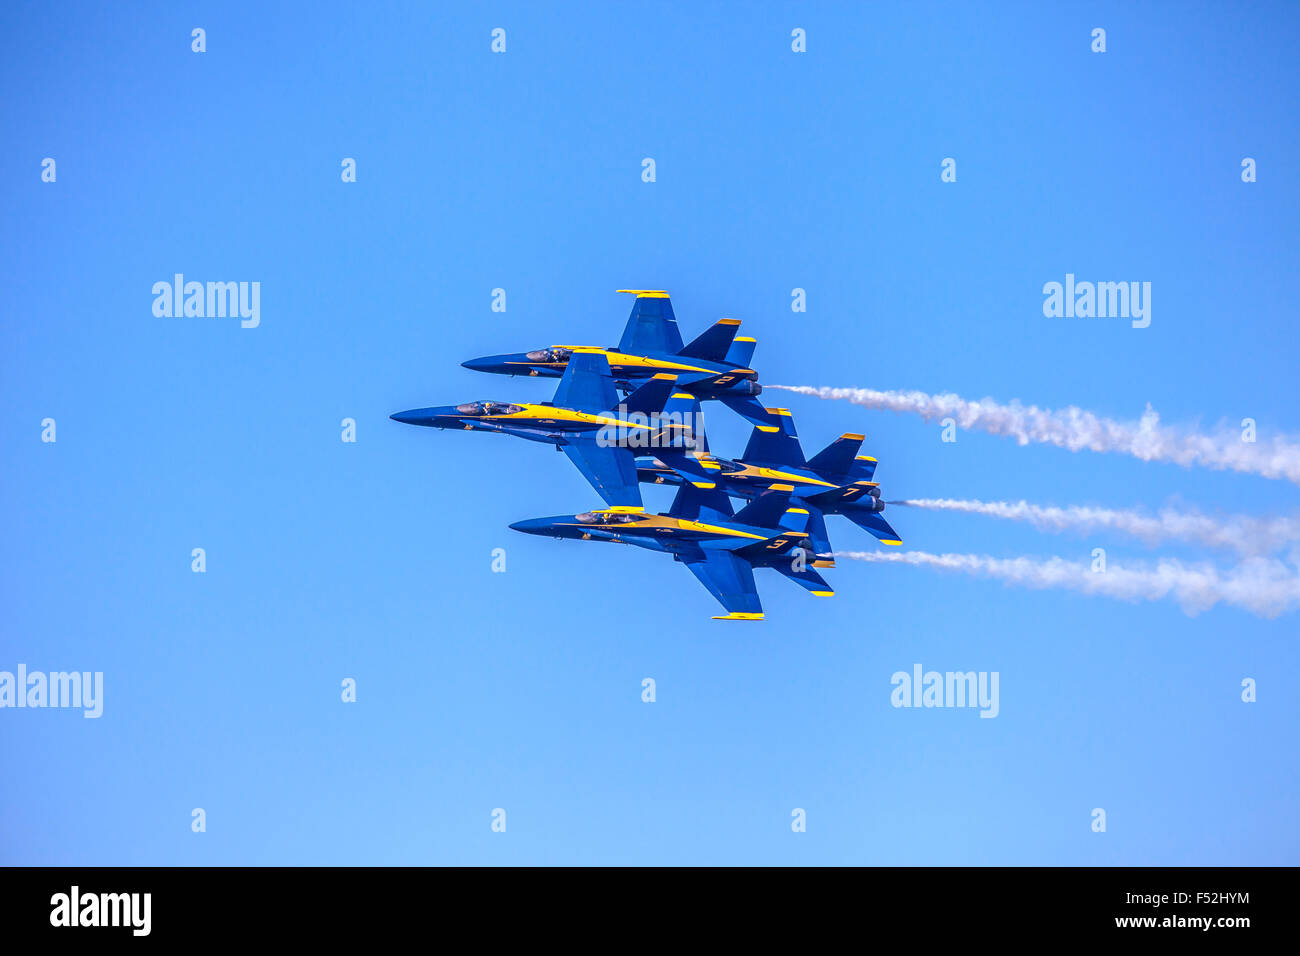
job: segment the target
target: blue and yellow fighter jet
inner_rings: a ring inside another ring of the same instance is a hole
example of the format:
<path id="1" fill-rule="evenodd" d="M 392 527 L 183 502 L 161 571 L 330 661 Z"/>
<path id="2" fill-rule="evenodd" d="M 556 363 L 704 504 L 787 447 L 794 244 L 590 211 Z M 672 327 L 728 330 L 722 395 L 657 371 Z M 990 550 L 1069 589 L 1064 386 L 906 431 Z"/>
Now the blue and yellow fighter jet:
<path id="1" fill-rule="evenodd" d="M 901 545 L 901 538 L 884 518 L 878 483 L 873 480 L 877 464 L 876 458 L 858 454 L 865 436 L 846 432 L 810 459 L 806 460 L 788 409 L 767 409 L 773 423 L 756 425 L 740 460 L 732 460 L 711 455 L 697 405 L 684 404 L 694 423 L 693 448 L 666 448 L 636 459 L 640 481 L 662 484 L 692 484 L 698 488 L 719 488 L 729 495 L 752 500 L 777 483 L 793 486 L 793 503 L 809 512 L 808 530 L 814 551 L 823 555 L 831 551 L 824 514 L 841 514 L 887 545 Z M 677 395 L 678 402 L 691 396 Z"/>
<path id="2" fill-rule="evenodd" d="M 833 596 L 833 590 L 814 568 L 824 565 L 806 549 L 807 533 L 801 526 L 807 517 L 806 510 L 791 505 L 789 485 L 776 484 L 733 516 L 729 497 L 717 489 L 699 489 L 687 482 L 680 488 L 667 514 L 647 514 L 641 509 L 615 508 L 515 522 L 510 528 L 534 535 L 621 543 L 670 554 L 688 567 L 728 613 L 715 620 L 760 620 L 764 617 L 754 581 L 754 567 L 771 567 L 817 596 Z"/>
<path id="3" fill-rule="evenodd" d="M 658 373 L 622 401 L 618 398 L 606 359 L 598 352 L 574 354 L 564 371 L 552 401 L 539 403 L 508 403 L 481 400 L 458 405 L 414 409 L 393 414 L 392 420 L 412 425 L 498 433 L 549 444 L 565 452 L 609 506 L 642 507 L 633 447 L 670 447 L 674 441 L 689 440 L 690 429 L 679 417 L 660 414 L 674 389 L 675 376 Z"/>
<path id="4" fill-rule="evenodd" d="M 764 409 L 756 397 L 763 392 L 756 373 L 749 365 L 757 342 L 751 337 L 737 337 L 740 320 L 721 319 L 684 347 L 668 292 L 652 290 L 617 290 L 637 296 L 619 345 L 608 347 L 558 345 L 526 352 L 486 356 L 461 363 L 465 368 L 492 373 L 548 377 L 560 377 L 573 356 L 588 353 L 604 354 L 618 387 L 629 392 L 636 383 L 660 374 L 676 374 L 682 388 L 701 399 L 717 399 L 755 424 L 768 423 Z"/>

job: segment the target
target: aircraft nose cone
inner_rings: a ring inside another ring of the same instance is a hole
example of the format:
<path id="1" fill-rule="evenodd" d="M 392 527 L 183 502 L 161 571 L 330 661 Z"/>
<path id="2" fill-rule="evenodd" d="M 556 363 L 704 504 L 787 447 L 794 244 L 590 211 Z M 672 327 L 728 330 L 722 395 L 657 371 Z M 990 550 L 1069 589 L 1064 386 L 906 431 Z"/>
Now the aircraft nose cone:
<path id="1" fill-rule="evenodd" d="M 494 371 L 500 363 L 496 357 L 492 356 L 476 358 L 461 362 L 462 367 L 475 371 L 488 372 Z"/>
<path id="2" fill-rule="evenodd" d="M 431 417 L 427 409 L 414 409 L 395 413 L 389 416 L 392 420 L 402 423 L 414 425 L 427 425 L 431 423 Z"/>
<path id="3" fill-rule="evenodd" d="M 527 519 L 509 524 L 510 529 L 525 533 L 534 534 L 542 533 L 550 524 L 542 519 Z"/>

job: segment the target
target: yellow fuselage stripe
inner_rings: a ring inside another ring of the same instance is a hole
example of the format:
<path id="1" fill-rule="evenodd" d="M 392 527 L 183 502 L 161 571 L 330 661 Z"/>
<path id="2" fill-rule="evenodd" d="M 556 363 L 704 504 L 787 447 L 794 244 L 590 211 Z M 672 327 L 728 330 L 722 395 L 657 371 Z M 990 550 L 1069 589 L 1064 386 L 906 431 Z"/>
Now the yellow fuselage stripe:
<path id="1" fill-rule="evenodd" d="M 611 416 L 597 415 L 551 406 L 524 404 L 521 412 L 499 415 L 465 416 L 469 420 L 479 419 L 487 421 L 514 422 L 525 424 L 532 420 L 546 419 L 551 420 L 598 425 L 616 425 L 622 427 L 650 430 L 663 429 L 684 429 L 688 426 L 665 423 L 655 426 L 633 422 Z"/>
<path id="2" fill-rule="evenodd" d="M 745 532 L 730 528 L 684 519 L 672 518 L 660 515 L 651 515 L 640 521 L 625 523 L 595 524 L 571 524 L 570 526 L 588 529 L 604 530 L 616 533 L 624 533 L 634 529 L 675 528 L 686 531 L 693 531 L 723 536 L 747 538 L 761 541 L 768 539 L 761 535 Z"/>
<path id="3" fill-rule="evenodd" d="M 713 374 L 722 374 L 713 369 L 700 367 L 682 363 L 650 358 L 646 356 L 630 355 L 613 350 L 584 346 L 552 346 L 551 348 L 566 349 L 574 353 L 604 354 L 611 366 L 656 369 L 665 369 Z M 568 362 L 526 362 L 506 363 L 533 366 L 548 366 L 562 369 Z"/>
<path id="4" fill-rule="evenodd" d="M 830 488 L 841 487 L 833 483 L 774 469 L 742 464 L 741 470 L 722 474 L 723 479 L 750 479 L 759 478 L 772 481 L 783 481 L 799 485 L 809 485 Z M 721 470 L 721 466 L 715 461 L 695 453 L 692 457 L 696 458 L 701 467 L 707 470 Z M 670 473 L 673 469 L 665 465 L 662 471 Z"/>

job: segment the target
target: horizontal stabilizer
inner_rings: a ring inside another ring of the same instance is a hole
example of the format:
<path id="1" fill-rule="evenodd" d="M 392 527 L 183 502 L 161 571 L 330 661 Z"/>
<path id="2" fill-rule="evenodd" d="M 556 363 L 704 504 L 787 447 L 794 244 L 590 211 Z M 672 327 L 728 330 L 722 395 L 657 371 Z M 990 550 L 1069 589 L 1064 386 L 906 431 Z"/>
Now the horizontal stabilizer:
<path id="1" fill-rule="evenodd" d="M 793 562 L 777 562 L 771 566 L 784 576 L 807 590 L 815 596 L 834 596 L 834 591 L 809 562 L 799 571 L 793 566 Z"/>
<path id="2" fill-rule="evenodd" d="M 771 417 L 758 399 L 749 395 L 735 395 L 725 393 L 717 397 L 722 403 L 754 425 L 770 424 Z"/>
<path id="3" fill-rule="evenodd" d="M 861 527 L 880 540 L 882 544 L 893 545 L 902 545 L 901 539 L 897 533 L 880 514 L 859 509 L 851 509 L 842 513 L 856 524 Z"/>
<path id="4" fill-rule="evenodd" d="M 837 438 L 825 448 L 808 460 L 807 464 L 814 471 L 824 476 L 847 477 L 852 469 L 854 460 L 860 449 L 864 438 L 862 434 L 846 433 Z"/>
<path id="5" fill-rule="evenodd" d="M 723 318 L 702 333 L 679 352 L 680 356 L 710 361 L 723 361 L 728 353 L 740 324 L 740 320 Z"/>

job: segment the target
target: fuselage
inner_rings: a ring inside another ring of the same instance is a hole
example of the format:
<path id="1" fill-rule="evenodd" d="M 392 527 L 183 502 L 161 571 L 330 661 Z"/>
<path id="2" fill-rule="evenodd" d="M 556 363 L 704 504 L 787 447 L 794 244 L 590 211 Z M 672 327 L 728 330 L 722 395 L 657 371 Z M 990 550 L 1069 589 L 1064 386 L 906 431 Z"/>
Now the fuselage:
<path id="1" fill-rule="evenodd" d="M 780 532 L 740 524 L 700 521 L 647 513 L 635 509 L 613 508 L 575 514 L 525 520 L 509 525 L 512 529 L 536 535 L 631 544 L 657 551 L 669 550 L 665 544 L 694 544 L 704 547 L 712 545 L 734 547 L 765 540 Z"/>
<path id="2" fill-rule="evenodd" d="M 788 562 L 793 548 L 800 548 L 807 539 L 806 533 L 758 527 L 732 522 L 694 520 L 659 514 L 648 514 L 639 509 L 613 508 L 576 514 L 524 520 L 509 525 L 514 530 L 541 536 L 627 544 L 653 551 L 671 553 L 690 547 L 733 550 L 782 537 L 787 543 L 774 543 L 766 555 L 750 558 L 751 563 L 758 565 Z M 814 554 L 809 550 L 809 559 L 814 567 L 834 566 L 830 554 Z"/>
<path id="3" fill-rule="evenodd" d="M 592 434 L 604 432 L 612 444 L 621 444 L 626 437 L 638 432 L 657 433 L 666 428 L 685 428 L 662 422 L 643 422 L 609 413 L 595 413 L 543 404 L 478 401 L 451 406 L 440 406 L 409 410 L 391 415 L 392 419 L 403 423 L 421 426 L 502 433 L 544 442 L 559 443 L 567 436 Z"/>
<path id="4" fill-rule="evenodd" d="M 605 356 L 616 384 L 626 389 L 657 374 L 676 374 L 680 386 L 701 398 L 715 398 L 724 394 L 755 396 L 762 393 L 762 386 L 757 383 L 757 372 L 727 363 L 663 353 L 636 355 L 621 352 L 616 348 L 560 345 L 532 351 L 488 356 L 463 362 L 463 366 L 472 370 L 500 374 L 557 378 L 563 375 L 570 356 L 576 352 L 598 353 Z"/>
<path id="5" fill-rule="evenodd" d="M 699 477 L 691 480 L 698 482 L 716 482 L 731 496 L 751 499 L 763 493 L 776 483 L 794 485 L 793 496 L 802 497 L 836 488 L 847 482 L 835 483 L 804 467 L 762 465 L 727 459 L 707 454 L 689 454 L 683 457 L 684 464 L 693 461 L 699 470 Z M 644 483 L 680 485 L 684 479 L 681 473 L 654 456 L 639 456 L 637 460 L 638 478 Z"/>

